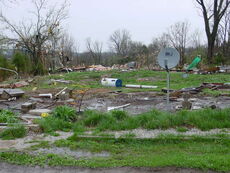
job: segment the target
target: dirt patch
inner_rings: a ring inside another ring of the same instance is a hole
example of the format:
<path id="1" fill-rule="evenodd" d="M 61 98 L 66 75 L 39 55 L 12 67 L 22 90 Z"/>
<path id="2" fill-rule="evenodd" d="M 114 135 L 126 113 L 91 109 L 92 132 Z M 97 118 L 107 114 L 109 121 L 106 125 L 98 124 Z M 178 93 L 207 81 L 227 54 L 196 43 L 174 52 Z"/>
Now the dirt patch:
<path id="1" fill-rule="evenodd" d="M 189 137 L 190 136 L 200 136 L 217 135 L 223 134 L 226 135 L 230 135 L 230 129 L 214 129 L 207 131 L 202 131 L 198 129 L 194 128 L 190 129 L 186 129 L 189 131 L 183 132 L 179 132 L 175 129 L 171 129 L 163 130 L 159 129 L 151 130 L 142 129 L 138 129 L 123 131 L 107 131 L 106 133 L 113 135 L 117 138 L 130 134 L 134 134 L 136 138 L 143 138 L 141 139 L 148 138 L 156 138 L 160 135 L 184 135 Z"/>
<path id="2" fill-rule="evenodd" d="M 0 173 L 13 173 L 11 172 L 18 173 L 31 173 L 29 172 L 38 173 L 179 173 L 177 172 L 184 173 L 200 173 L 205 172 L 214 173 L 214 171 L 203 171 L 195 169 L 179 168 L 172 167 L 162 168 L 133 168 L 129 167 L 115 168 L 104 168 L 106 169 L 100 168 L 93 169 L 89 168 L 67 167 L 47 167 L 43 168 L 38 166 L 35 167 L 25 166 L 14 165 L 5 163 L 0 163 Z"/>
<path id="3" fill-rule="evenodd" d="M 153 109 L 157 109 L 163 111 L 167 110 L 166 103 L 166 96 L 160 96 L 155 92 L 138 92 L 136 93 L 125 93 L 107 94 L 102 97 L 98 95 L 97 97 L 93 97 L 89 99 L 85 99 L 83 102 L 83 108 L 86 109 L 98 110 L 99 111 L 106 112 L 108 109 L 108 107 L 119 106 L 127 104 L 131 104 L 127 108 L 122 109 L 128 112 L 132 115 L 135 115 L 147 112 Z M 209 107 L 212 105 L 216 105 L 217 108 L 221 108 L 222 109 L 230 107 L 230 97 L 223 96 L 219 97 L 200 97 L 198 98 L 195 94 L 191 99 L 192 105 L 192 109 L 200 109 L 204 108 Z M 172 111 L 176 111 L 176 108 L 182 105 L 182 103 L 184 100 L 183 98 L 179 98 L 175 100 L 170 102 Z"/>
<path id="4" fill-rule="evenodd" d="M 59 134 L 60 135 L 56 137 L 54 136 L 45 136 L 41 134 L 37 134 L 26 136 L 28 137 L 12 140 L 0 140 L 0 150 L 5 150 L 14 149 L 18 151 L 21 151 L 32 146 L 37 144 L 38 143 L 32 141 L 49 141 L 51 143 L 55 142 L 56 140 L 65 139 L 74 134 L 70 132 L 58 132 Z M 34 143 L 31 143 L 32 142 Z"/>
<path id="5" fill-rule="evenodd" d="M 89 99 L 83 101 L 83 106 L 85 109 L 89 109 L 101 111 L 106 112 L 108 109 L 108 107 L 115 106 L 119 106 L 131 103 L 131 105 L 123 110 L 127 111 L 131 114 L 138 114 L 149 111 L 149 110 L 153 109 L 156 104 L 160 103 L 164 100 L 164 96 L 158 96 L 157 97 L 156 92 L 139 92 L 137 93 L 125 93 L 111 94 L 107 94 L 107 96 L 101 97 L 96 97 Z"/>
<path id="6" fill-rule="evenodd" d="M 92 89 L 87 92 L 83 100 L 83 105 L 82 103 L 81 111 L 88 110 L 86 109 L 96 110 L 104 112 L 107 112 L 109 107 L 115 107 L 129 104 L 131 105 L 123 109 L 132 115 L 135 115 L 150 111 L 150 110 L 155 109 L 163 111 L 167 110 L 166 103 L 166 96 L 159 95 L 159 92 L 142 92 L 124 93 L 105 88 L 101 88 L 99 89 Z M 68 105 L 74 107 L 78 110 L 79 104 L 77 101 L 69 101 L 71 102 L 63 101 L 56 101 L 52 99 L 46 98 L 42 98 L 41 101 L 33 101 L 30 96 L 36 96 L 40 93 L 46 93 L 50 92 L 54 94 L 61 90 L 48 89 L 46 90 L 40 90 L 33 93 L 26 94 L 26 98 L 21 98 L 15 101 L 9 102 L 0 102 L 0 109 L 10 109 L 16 112 L 20 112 L 22 104 L 28 101 L 32 101 L 37 103 L 37 108 L 42 109 L 53 109 L 58 106 L 63 105 Z M 215 97 L 201 97 L 198 95 L 192 95 L 192 109 L 200 109 L 208 107 L 215 105 L 215 107 L 223 109 L 230 107 L 230 97 L 225 96 Z M 177 108 L 182 107 L 183 98 L 174 98 L 174 100 L 170 102 L 172 111 L 176 112 Z"/>
<path id="7" fill-rule="evenodd" d="M 35 151 L 30 152 L 29 154 L 35 155 L 40 154 L 55 154 L 65 156 L 69 156 L 73 157 L 77 159 L 81 158 L 85 158 L 102 157 L 108 157 L 111 155 L 107 152 L 93 153 L 88 151 L 78 150 L 70 150 L 69 148 L 53 147 L 51 148 L 41 148 Z"/>

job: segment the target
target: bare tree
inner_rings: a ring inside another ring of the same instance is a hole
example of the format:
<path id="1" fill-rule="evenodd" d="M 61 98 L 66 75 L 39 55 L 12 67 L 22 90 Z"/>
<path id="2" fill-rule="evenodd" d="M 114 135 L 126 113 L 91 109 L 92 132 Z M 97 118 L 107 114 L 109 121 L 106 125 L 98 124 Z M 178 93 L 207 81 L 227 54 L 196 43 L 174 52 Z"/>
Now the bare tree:
<path id="1" fill-rule="evenodd" d="M 218 30 L 218 34 L 217 41 L 216 45 L 221 48 L 221 51 L 224 57 L 225 57 L 229 56 L 230 46 L 230 8 L 225 14 L 221 22 L 220 23 L 219 29 Z"/>
<path id="2" fill-rule="evenodd" d="M 185 51 L 188 41 L 189 24 L 186 20 L 185 22 L 178 22 L 171 26 L 168 31 L 168 38 L 173 47 L 177 49 L 179 52 L 181 57 L 180 61 L 180 65 L 183 65 L 185 62 Z"/>
<path id="3" fill-rule="evenodd" d="M 6 28 L 17 36 L 17 37 L 10 40 L 14 40 L 17 46 L 27 51 L 31 55 L 32 63 L 33 61 L 34 73 L 35 75 L 44 73 L 46 63 L 45 54 L 50 48 L 50 40 L 60 33 L 61 24 L 63 20 L 67 18 L 67 3 L 65 2 L 59 7 L 53 6 L 49 6 L 48 0 L 32 0 L 32 2 L 34 9 L 32 12 L 34 19 L 29 23 L 25 21 L 20 21 L 19 24 L 14 23 L 1 13 L 0 16 L 0 21 L 4 24 Z"/>
<path id="4" fill-rule="evenodd" d="M 124 57 L 128 56 L 130 48 L 131 39 L 131 35 L 130 35 L 129 31 L 128 31 L 124 29 L 125 30 L 116 30 L 110 37 L 111 48 L 113 52 L 114 51 L 118 56 Z"/>
<path id="5" fill-rule="evenodd" d="M 87 50 L 89 53 L 91 57 L 94 61 L 94 64 L 101 64 L 102 54 L 102 50 L 103 46 L 102 42 L 97 41 L 93 42 L 92 42 L 90 38 L 87 38 L 86 43 Z"/>
<path id="6" fill-rule="evenodd" d="M 75 47 L 75 42 L 73 38 L 74 37 L 72 37 L 66 32 L 64 32 L 60 37 L 58 44 L 58 46 L 57 51 L 58 49 L 60 59 L 63 66 L 66 66 L 68 62 L 72 61 L 73 59 L 76 48 Z"/>
<path id="7" fill-rule="evenodd" d="M 170 45 L 168 37 L 168 34 L 167 33 L 163 33 L 160 37 L 156 38 L 153 38 L 153 39 L 149 46 L 148 46 L 151 53 L 158 54 L 161 49 L 164 48 L 168 47 Z"/>
<path id="8" fill-rule="evenodd" d="M 214 50 L 215 43 L 219 26 L 219 24 L 221 20 L 229 6 L 230 2 L 229 0 L 212 0 L 211 2 L 208 0 L 196 0 L 196 1 L 200 7 L 203 14 L 204 24 L 205 22 L 205 28 L 208 44 L 208 49 L 207 56 L 209 63 L 212 63 L 213 62 Z"/>
<path id="9" fill-rule="evenodd" d="M 190 44 L 193 48 L 198 49 L 201 47 L 202 43 L 201 39 L 202 33 L 199 29 L 197 29 L 191 34 L 190 39 Z"/>

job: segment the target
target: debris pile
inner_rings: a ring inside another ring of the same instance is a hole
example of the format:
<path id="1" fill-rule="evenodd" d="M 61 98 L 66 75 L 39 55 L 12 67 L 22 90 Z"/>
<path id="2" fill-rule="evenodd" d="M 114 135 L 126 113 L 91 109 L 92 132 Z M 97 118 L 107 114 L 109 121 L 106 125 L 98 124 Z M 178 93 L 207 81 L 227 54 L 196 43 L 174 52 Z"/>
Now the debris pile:
<path id="1" fill-rule="evenodd" d="M 4 100 L 8 100 L 14 98 L 15 98 L 21 97 L 26 93 L 20 89 L 10 89 L 0 88 L 0 98 Z"/>
<path id="2" fill-rule="evenodd" d="M 171 93 L 170 94 L 171 97 L 181 97 L 182 95 L 182 93 L 186 93 L 186 92 L 190 94 L 197 94 L 201 92 L 205 89 L 218 90 L 226 89 L 230 89 L 230 84 L 228 83 L 202 83 L 201 86 L 193 88 L 183 88 L 180 90 L 170 90 Z M 162 89 L 163 92 L 167 92 L 167 90 L 166 89 Z"/>
<path id="3" fill-rule="evenodd" d="M 4 88 L 6 89 L 9 88 L 7 89 L 12 88 L 10 89 L 15 88 L 20 88 L 25 87 L 31 85 L 29 84 L 33 82 L 33 79 L 27 79 L 29 80 L 21 81 L 9 84 L 0 84 L 0 88 Z"/>
<path id="4" fill-rule="evenodd" d="M 105 67 L 101 65 L 93 65 L 88 67 L 87 67 L 86 71 L 108 71 L 113 69 L 109 67 Z"/>

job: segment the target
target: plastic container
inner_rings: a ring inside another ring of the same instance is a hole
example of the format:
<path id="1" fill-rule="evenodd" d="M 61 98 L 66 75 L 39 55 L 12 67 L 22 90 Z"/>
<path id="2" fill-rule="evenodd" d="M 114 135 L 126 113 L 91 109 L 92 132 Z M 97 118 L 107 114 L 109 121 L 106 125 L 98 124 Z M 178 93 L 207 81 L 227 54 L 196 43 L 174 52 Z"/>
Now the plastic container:
<path id="1" fill-rule="evenodd" d="M 103 86 L 114 87 L 122 87 L 122 80 L 113 78 L 102 78 L 101 83 Z"/>

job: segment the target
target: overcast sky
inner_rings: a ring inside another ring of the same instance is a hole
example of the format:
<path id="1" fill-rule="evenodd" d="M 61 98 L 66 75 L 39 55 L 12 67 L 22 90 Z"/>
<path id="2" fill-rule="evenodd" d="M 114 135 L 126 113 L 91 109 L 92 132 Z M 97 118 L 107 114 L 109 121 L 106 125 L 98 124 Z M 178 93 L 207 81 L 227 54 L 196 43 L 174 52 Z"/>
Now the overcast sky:
<path id="1" fill-rule="evenodd" d="M 69 0 L 71 4 L 69 12 L 69 17 L 65 23 L 65 27 L 71 34 L 80 46 L 80 51 L 85 51 L 85 40 L 89 37 L 93 40 L 97 40 L 103 42 L 104 50 L 108 49 L 107 43 L 108 44 L 109 37 L 116 29 L 127 29 L 131 33 L 133 41 L 140 41 L 146 44 L 150 43 L 154 37 L 160 36 L 168 27 L 176 22 L 188 20 L 191 24 L 191 31 L 198 29 L 204 33 L 204 27 L 202 18 L 199 14 L 199 11 L 196 7 L 194 0 Z M 31 10 L 32 6 L 28 2 L 30 0 L 20 0 L 23 1 L 10 7 L 4 7 L 5 14 L 16 21 L 23 17 L 25 21 L 28 16 L 26 12 Z M 53 1 L 59 2 L 62 0 L 50 0 Z M 205 38 L 205 34 L 203 34 L 203 38 Z"/>

